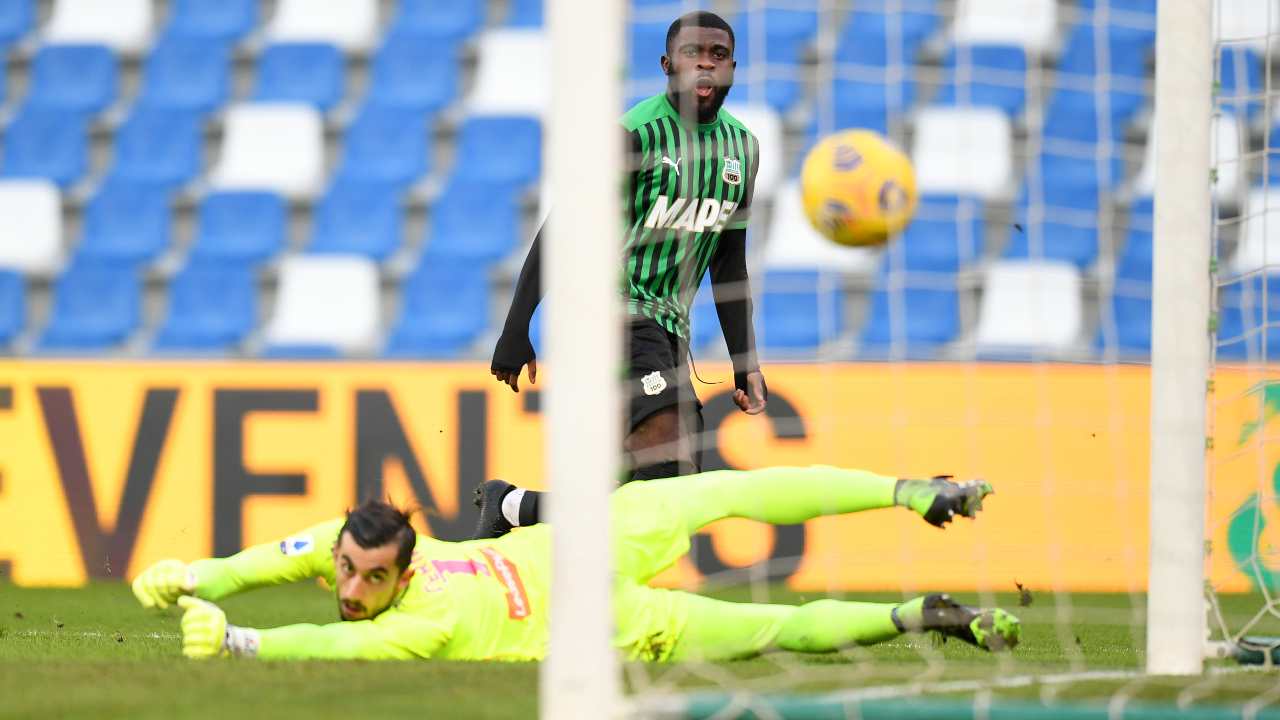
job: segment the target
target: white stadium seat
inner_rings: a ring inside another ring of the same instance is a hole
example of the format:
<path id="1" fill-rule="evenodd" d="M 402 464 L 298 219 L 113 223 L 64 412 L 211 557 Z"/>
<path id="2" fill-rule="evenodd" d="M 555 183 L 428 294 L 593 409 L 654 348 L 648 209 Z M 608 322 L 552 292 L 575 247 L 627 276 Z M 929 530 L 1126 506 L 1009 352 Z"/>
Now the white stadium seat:
<path id="1" fill-rule="evenodd" d="M 380 307 L 378 270 L 374 262 L 362 256 L 346 255 L 304 255 L 289 257 L 282 261 L 279 270 L 279 286 L 274 313 L 267 324 L 264 338 L 269 346 L 333 346 L 349 353 L 371 352 L 378 338 Z"/>
<path id="2" fill-rule="evenodd" d="M 59 44 L 100 44 L 109 46 L 118 52 L 134 55 L 141 53 L 148 45 L 153 24 L 152 0 L 56 0 L 43 35 L 45 42 Z"/>
<path id="3" fill-rule="evenodd" d="M 319 191 L 324 176 L 324 144 L 322 119 L 315 109 L 307 105 L 276 103 L 255 103 L 233 106 L 227 111 L 220 159 L 211 174 L 211 184 L 218 190 L 270 190 L 295 198 L 309 198 Z"/>
<path id="4" fill-rule="evenodd" d="M 51 275 L 57 270 L 62 258 L 62 217 L 60 195 L 56 185 L 46 180 L 22 179 L 0 180 L 0 246 L 0 269 L 14 269 L 28 274 Z"/>
<path id="5" fill-rule="evenodd" d="M 815 269 L 868 275 L 873 272 L 879 255 L 876 251 L 865 248 L 843 247 L 822 236 L 812 225 L 804 213 L 799 182 L 794 180 L 784 185 L 777 191 L 768 232 L 769 241 L 765 249 L 764 262 L 769 269 Z"/>
<path id="6" fill-rule="evenodd" d="M 1244 206 L 1244 221 L 1240 230 L 1239 244 L 1231 266 L 1236 272 L 1242 274 L 1255 271 L 1268 266 L 1273 269 L 1280 266 L 1280 188 L 1254 188 L 1249 193 Z"/>
<path id="7" fill-rule="evenodd" d="M 996 108 L 929 107 L 921 111 L 916 120 L 916 131 L 912 151 L 920 193 L 976 195 L 988 199 L 1007 196 L 1011 190 L 1013 177 L 1012 150 L 1012 129 L 1009 118 Z"/>
<path id="8" fill-rule="evenodd" d="M 268 25 L 266 35 L 271 42 L 319 42 L 330 43 L 348 51 L 365 52 L 371 49 L 376 41 L 378 33 L 378 5 L 375 0 L 280 0 Z"/>
<path id="9" fill-rule="evenodd" d="M 977 329 L 977 343 L 979 351 L 1060 350 L 1072 346 L 1080 337 L 1083 317 L 1080 274 L 1074 265 L 1066 262 L 1005 260 L 992 263 L 987 270 Z"/>
<path id="10" fill-rule="evenodd" d="M 782 119 L 774 109 L 769 106 L 761 104 L 751 105 L 730 103 L 725 106 L 726 110 L 740 121 L 756 136 L 760 146 L 760 163 L 754 191 L 753 202 L 767 202 L 777 190 L 783 176 L 785 162 L 783 152 L 783 126 Z"/>
<path id="11" fill-rule="evenodd" d="M 1214 5 L 1218 10 L 1215 16 L 1217 39 L 1221 42 L 1230 42 L 1236 45 L 1244 44 L 1263 52 L 1268 50 L 1267 36 L 1280 32 L 1280 0 L 1215 0 Z"/>
<path id="12" fill-rule="evenodd" d="M 973 45 L 1019 45 L 1032 54 L 1044 54 L 1052 48 L 1057 38 L 1057 3 L 1053 0 L 961 0 L 958 7 L 952 37 L 955 43 Z"/>
<path id="13" fill-rule="evenodd" d="M 1212 120 L 1213 139 L 1211 148 L 1213 164 L 1217 171 L 1217 179 L 1214 189 L 1215 199 L 1226 206 L 1235 207 L 1243 168 L 1241 161 L 1242 134 L 1239 120 L 1232 113 L 1223 113 L 1214 116 Z M 1155 192 L 1156 173 L 1155 162 L 1155 139 L 1154 126 L 1146 146 L 1143 164 L 1133 188 L 1134 194 L 1140 196 L 1153 196 Z"/>
<path id="14" fill-rule="evenodd" d="M 471 114 L 527 115 L 542 116 L 548 111 L 550 102 L 550 58 L 548 40 L 540 30 L 494 30 L 483 33 L 478 43 L 479 62 L 473 91 L 467 102 L 467 108 Z"/>

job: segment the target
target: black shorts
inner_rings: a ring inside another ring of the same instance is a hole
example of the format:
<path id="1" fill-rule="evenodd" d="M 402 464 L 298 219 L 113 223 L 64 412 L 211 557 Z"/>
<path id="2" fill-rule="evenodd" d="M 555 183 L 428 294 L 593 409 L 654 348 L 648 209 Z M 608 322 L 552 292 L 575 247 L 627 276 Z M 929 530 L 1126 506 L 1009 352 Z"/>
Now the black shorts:
<path id="1" fill-rule="evenodd" d="M 701 404 L 695 393 L 690 377 L 689 355 L 687 342 L 649 318 L 633 317 L 629 324 L 629 370 L 627 388 L 629 400 L 629 429 L 633 430 L 644 420 L 658 411 L 674 406 L 681 409 L 683 434 L 700 434 L 702 429 Z"/>

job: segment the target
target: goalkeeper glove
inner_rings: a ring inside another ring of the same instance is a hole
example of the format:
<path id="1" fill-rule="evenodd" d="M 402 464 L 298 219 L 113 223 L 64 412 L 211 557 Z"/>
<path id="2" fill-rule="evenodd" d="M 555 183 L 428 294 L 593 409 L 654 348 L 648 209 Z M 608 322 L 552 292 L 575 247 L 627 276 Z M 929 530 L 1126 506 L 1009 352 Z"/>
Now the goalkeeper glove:
<path id="1" fill-rule="evenodd" d="M 928 481 L 899 479 L 895 487 L 894 498 L 895 504 L 908 507 L 918 513 L 929 523 L 941 528 L 958 515 L 973 518 L 982 507 L 982 499 L 995 491 L 990 484 L 981 480 L 972 480 L 957 484 L 948 476 L 938 476 Z"/>
<path id="2" fill-rule="evenodd" d="M 259 637 L 257 630 L 227 624 L 224 610 L 213 603 L 190 596 L 180 596 L 176 603 L 184 609 L 181 625 L 183 637 L 183 655 L 193 659 L 202 659 L 214 657 L 241 656 L 253 656 L 258 653 Z"/>
<path id="3" fill-rule="evenodd" d="M 159 561 L 145 570 L 132 583 L 132 591 L 144 608 L 166 608 L 182 595 L 191 593 L 195 590 L 196 579 L 193 571 L 185 564 L 180 561 L 171 559 Z"/>

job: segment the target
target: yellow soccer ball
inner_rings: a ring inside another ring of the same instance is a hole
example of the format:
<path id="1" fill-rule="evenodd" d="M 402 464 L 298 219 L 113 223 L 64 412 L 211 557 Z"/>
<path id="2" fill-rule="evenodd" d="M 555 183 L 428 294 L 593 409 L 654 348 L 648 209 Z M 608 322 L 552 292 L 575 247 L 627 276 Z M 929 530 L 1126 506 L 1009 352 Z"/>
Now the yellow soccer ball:
<path id="1" fill-rule="evenodd" d="M 808 152 L 803 164 L 801 182 L 804 209 L 811 222 L 823 235 L 840 244 L 854 246 L 872 246 L 884 244 L 907 226 L 914 214 L 918 200 L 914 169 L 908 157 L 886 138 L 871 130 L 844 130 L 824 138 Z"/>

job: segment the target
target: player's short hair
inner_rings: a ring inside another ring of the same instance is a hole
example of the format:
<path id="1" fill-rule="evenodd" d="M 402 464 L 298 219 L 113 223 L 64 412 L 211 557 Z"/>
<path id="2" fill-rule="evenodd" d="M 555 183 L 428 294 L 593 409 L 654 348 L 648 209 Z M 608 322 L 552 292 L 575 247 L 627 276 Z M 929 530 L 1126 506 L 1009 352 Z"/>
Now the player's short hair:
<path id="1" fill-rule="evenodd" d="M 396 565 L 402 573 L 409 565 L 416 541 L 416 533 L 410 524 L 411 512 L 399 509 L 384 501 L 370 498 L 353 510 L 348 511 L 345 522 L 337 537 L 348 532 L 359 547 L 366 549 L 381 547 L 392 542 L 397 542 Z"/>
<path id="2" fill-rule="evenodd" d="M 665 47 L 668 57 L 671 53 L 673 40 L 682 27 L 703 27 L 720 29 L 726 31 L 729 36 L 731 45 L 730 50 L 734 49 L 736 42 L 734 32 L 730 25 L 717 14 L 707 11 L 692 11 L 681 16 L 672 22 L 666 34 Z"/>

